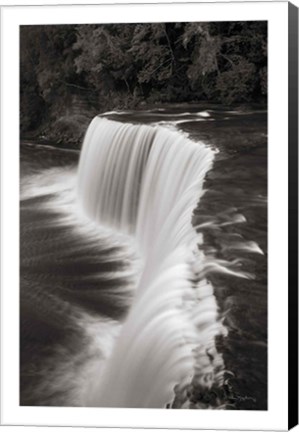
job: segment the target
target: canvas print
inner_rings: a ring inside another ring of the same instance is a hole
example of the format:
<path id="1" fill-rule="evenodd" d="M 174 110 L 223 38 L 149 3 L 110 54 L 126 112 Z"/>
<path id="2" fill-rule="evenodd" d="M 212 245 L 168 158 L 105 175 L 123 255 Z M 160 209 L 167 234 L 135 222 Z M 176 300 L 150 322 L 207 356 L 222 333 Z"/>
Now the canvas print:
<path id="1" fill-rule="evenodd" d="M 192 22 L 52 25 L 20 25 L 20 406 L 251 410 L 267 410 L 267 21 L 227 21 L 223 22 Z"/>

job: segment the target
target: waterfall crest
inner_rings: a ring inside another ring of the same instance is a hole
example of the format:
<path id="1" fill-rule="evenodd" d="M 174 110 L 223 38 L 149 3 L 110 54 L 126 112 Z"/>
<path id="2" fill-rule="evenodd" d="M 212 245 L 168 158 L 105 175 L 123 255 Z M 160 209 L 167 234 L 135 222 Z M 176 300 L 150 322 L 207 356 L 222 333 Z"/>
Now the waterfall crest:
<path id="1" fill-rule="evenodd" d="M 225 332 L 219 318 L 212 285 L 205 278 L 206 258 L 198 246 L 202 241 L 202 236 L 192 227 L 192 214 L 203 192 L 204 177 L 212 165 L 214 154 L 212 150 L 201 143 L 195 143 L 181 133 L 157 126 L 131 125 L 96 117 L 89 126 L 82 149 L 79 166 L 78 196 L 80 204 L 89 218 L 111 228 L 131 235 L 135 240 L 143 261 L 143 266 L 132 305 L 115 345 L 113 352 L 98 380 L 89 391 L 87 406 L 161 408 L 172 402 L 177 392 L 186 393 L 190 386 L 195 385 L 203 390 L 222 380 L 223 361 L 215 346 L 215 337 Z"/>

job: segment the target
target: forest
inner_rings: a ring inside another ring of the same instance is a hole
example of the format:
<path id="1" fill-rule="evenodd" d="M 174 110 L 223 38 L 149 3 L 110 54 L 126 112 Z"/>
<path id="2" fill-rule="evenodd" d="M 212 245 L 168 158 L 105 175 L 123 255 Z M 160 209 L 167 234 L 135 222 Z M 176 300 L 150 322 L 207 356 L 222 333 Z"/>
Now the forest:
<path id="1" fill-rule="evenodd" d="M 260 104 L 265 105 L 267 101 L 267 21 L 253 21 L 231 22 L 212 22 L 70 25 L 20 26 L 20 128 L 21 138 L 35 138 L 62 143 L 79 143 L 91 118 L 98 113 L 110 110 L 134 109 L 176 103 L 196 103 L 201 102 L 214 103 L 232 107 L 237 105 Z"/>

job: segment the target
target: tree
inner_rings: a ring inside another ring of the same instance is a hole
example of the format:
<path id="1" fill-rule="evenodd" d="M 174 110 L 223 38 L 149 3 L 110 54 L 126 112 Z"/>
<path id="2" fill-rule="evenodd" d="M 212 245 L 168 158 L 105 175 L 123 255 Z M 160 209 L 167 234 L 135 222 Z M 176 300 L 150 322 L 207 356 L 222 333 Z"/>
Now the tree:
<path id="1" fill-rule="evenodd" d="M 259 96 L 266 95 L 265 74 L 267 62 L 267 24 L 263 22 L 230 22 L 220 23 L 192 23 L 186 24 L 185 31 L 182 38 L 183 44 L 186 48 L 191 46 L 191 63 L 188 69 L 188 76 L 192 89 L 197 90 L 202 89 L 205 96 L 209 99 L 219 100 L 225 103 L 243 102 L 250 101 Z M 264 72 L 259 73 L 260 69 Z"/>
<path id="2" fill-rule="evenodd" d="M 72 113 L 72 105 L 83 100 L 89 106 L 99 109 L 122 109 L 136 106 L 141 102 L 183 102 L 205 100 L 227 104 L 242 103 L 265 100 L 267 93 L 267 22 L 210 22 L 70 25 L 22 26 L 20 35 L 21 43 L 21 76 L 20 81 L 21 117 L 21 131 L 38 128 L 41 123 L 47 124 Z"/>
<path id="3" fill-rule="evenodd" d="M 41 96 L 37 78 L 36 68 L 37 62 L 38 64 L 39 53 L 35 40 L 39 35 L 38 29 L 34 27 L 21 26 L 20 33 L 20 115 L 20 127 L 21 131 L 31 130 L 37 127 L 41 123 L 45 108 L 44 100 Z"/>

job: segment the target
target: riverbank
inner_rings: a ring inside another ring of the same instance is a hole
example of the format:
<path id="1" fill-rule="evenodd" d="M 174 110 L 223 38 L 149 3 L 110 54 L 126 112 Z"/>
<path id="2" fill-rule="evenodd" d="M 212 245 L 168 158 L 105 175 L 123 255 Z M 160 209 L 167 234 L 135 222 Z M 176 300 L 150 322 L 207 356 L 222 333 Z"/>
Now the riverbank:
<path id="1" fill-rule="evenodd" d="M 52 117 L 47 119 L 37 128 L 33 130 L 25 132 L 21 132 L 20 137 L 21 142 L 37 142 L 40 144 L 60 146 L 76 149 L 80 149 L 83 141 L 84 135 L 90 122 L 94 116 L 103 114 L 92 108 L 88 110 L 84 109 L 81 112 L 76 106 L 71 109 L 66 110 L 65 115 L 56 118 Z M 193 103 L 163 104 L 149 104 L 141 103 L 138 108 L 138 112 L 150 113 L 157 114 L 170 114 L 186 112 L 194 113 L 212 110 L 221 114 L 226 111 L 232 113 L 256 113 L 267 110 L 265 104 L 253 104 L 226 106 L 214 103 L 200 102 Z M 129 112 L 135 111 L 136 107 L 133 107 Z M 115 111 L 119 111 L 117 108 Z M 204 130 L 204 125 L 202 124 Z"/>

